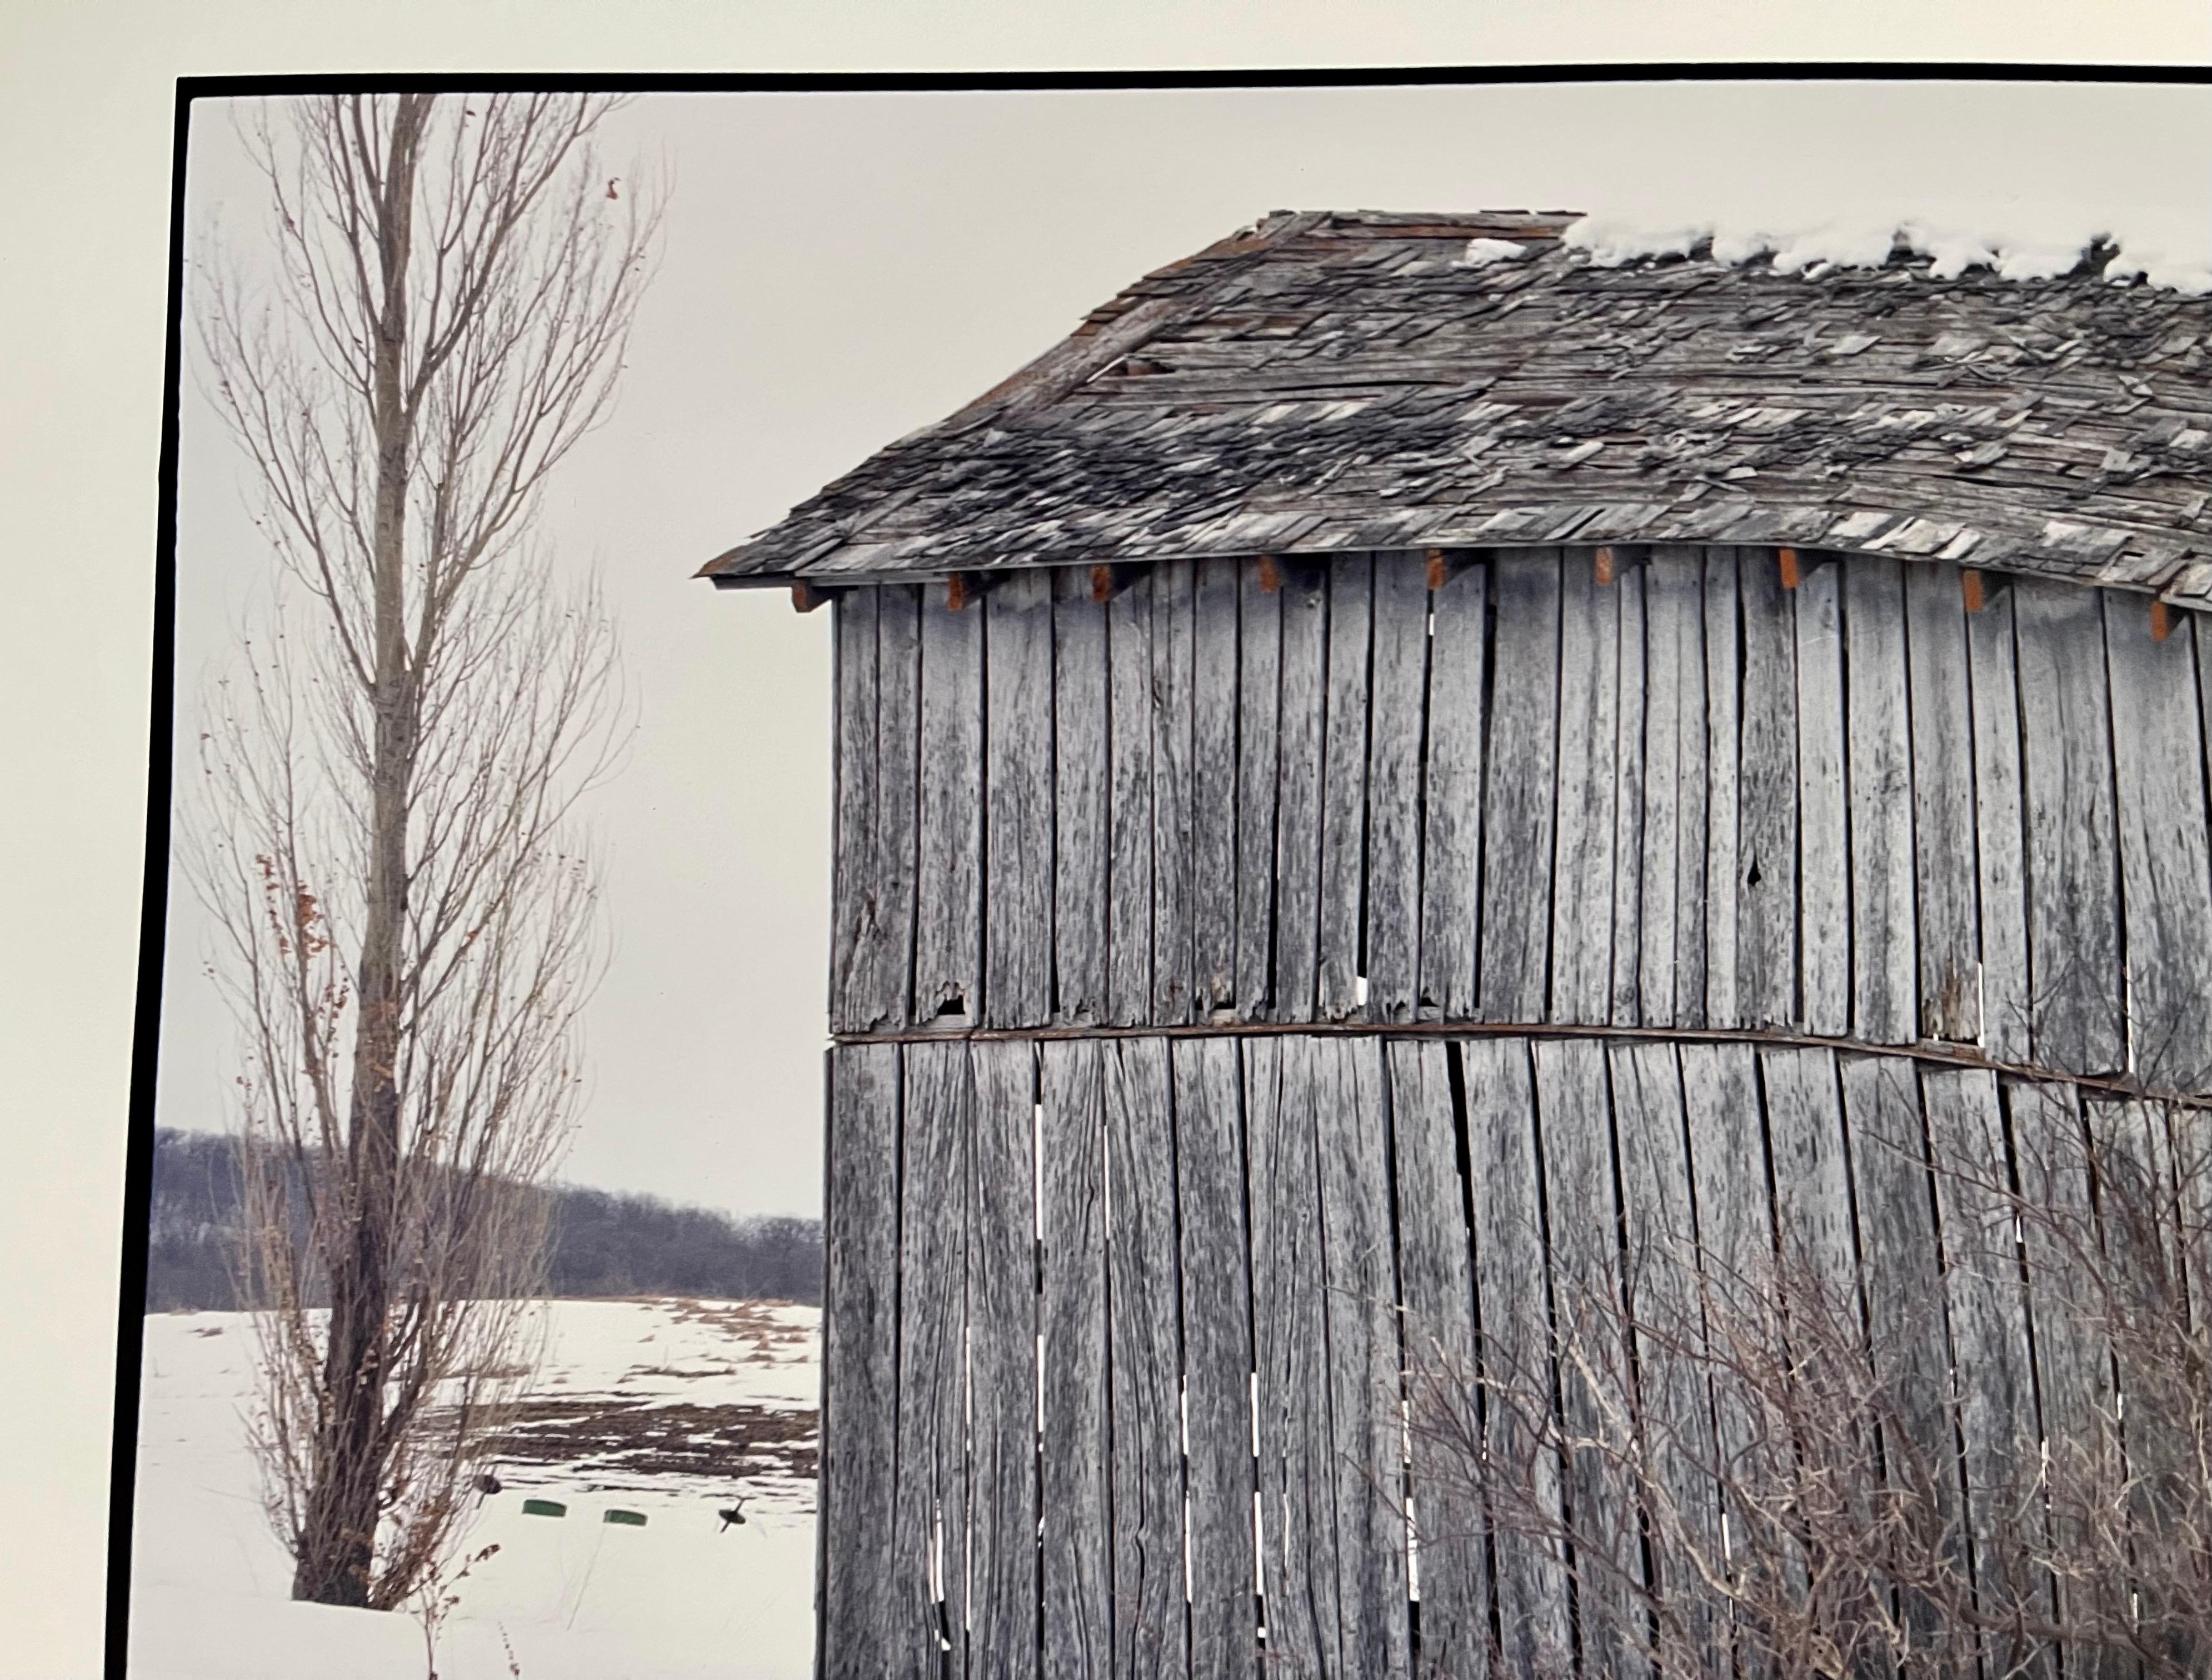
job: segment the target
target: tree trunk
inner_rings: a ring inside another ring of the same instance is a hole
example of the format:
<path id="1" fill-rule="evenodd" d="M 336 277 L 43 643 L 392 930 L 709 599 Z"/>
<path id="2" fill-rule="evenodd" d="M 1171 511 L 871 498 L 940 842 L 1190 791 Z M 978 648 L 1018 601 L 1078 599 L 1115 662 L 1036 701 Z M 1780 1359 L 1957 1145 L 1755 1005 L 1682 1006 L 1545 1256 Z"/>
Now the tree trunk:
<path id="1" fill-rule="evenodd" d="M 388 1320 L 399 1140 L 398 1049 L 403 1000 L 398 994 L 408 892 L 408 809 L 418 709 L 406 637 L 406 496 L 413 418 L 403 382 L 408 325 L 406 289 L 417 146 L 428 107 L 428 96 L 405 95 L 399 100 L 378 204 L 381 302 L 374 348 L 374 421 L 377 461 L 373 533 L 374 673 L 371 823 L 347 1145 L 359 1205 L 327 1263 L 331 1302 L 325 1384 L 331 1403 L 321 1421 L 318 1476 L 309 1494 L 293 1586 L 293 1598 L 356 1607 L 370 1606 L 374 1551 L 386 1462 L 400 1432 L 386 1415 Z"/>

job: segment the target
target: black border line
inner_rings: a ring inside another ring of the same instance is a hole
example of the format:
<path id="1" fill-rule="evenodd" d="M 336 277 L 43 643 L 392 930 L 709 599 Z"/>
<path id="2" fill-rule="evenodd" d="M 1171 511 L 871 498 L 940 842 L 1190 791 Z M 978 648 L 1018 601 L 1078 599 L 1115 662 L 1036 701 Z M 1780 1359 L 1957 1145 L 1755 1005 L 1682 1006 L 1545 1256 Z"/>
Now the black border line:
<path id="1" fill-rule="evenodd" d="M 155 548 L 145 841 L 123 1208 L 110 1480 L 104 1673 L 112 1680 L 126 1676 L 141 1373 L 168 879 L 174 712 L 176 555 L 186 165 L 194 101 L 343 91 L 502 91 L 775 94 L 1247 91 L 1470 86 L 1797 81 L 2203 86 L 2212 82 L 2212 65 L 1998 62 L 1719 60 L 1697 62 L 1538 64 L 1475 67 L 1456 65 L 972 71 L 641 72 L 626 73 L 374 71 L 263 76 L 196 76 L 178 77 L 173 130 L 165 355 Z"/>
<path id="2" fill-rule="evenodd" d="M 168 320 L 164 359 L 155 551 L 142 905 L 131 1074 L 117 1324 L 113 1422 L 111 1443 L 104 1672 L 122 1680 L 126 1659 L 156 1098 L 170 849 L 174 703 L 176 573 L 185 178 L 191 96 L 180 89 L 174 113 L 167 295 Z"/>

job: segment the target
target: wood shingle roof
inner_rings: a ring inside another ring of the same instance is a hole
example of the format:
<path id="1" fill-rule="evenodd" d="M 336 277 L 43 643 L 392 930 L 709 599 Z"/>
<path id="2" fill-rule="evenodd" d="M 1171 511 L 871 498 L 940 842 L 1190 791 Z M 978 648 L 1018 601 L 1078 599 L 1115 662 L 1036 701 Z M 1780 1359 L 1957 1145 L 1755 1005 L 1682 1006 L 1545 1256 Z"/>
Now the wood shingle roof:
<path id="1" fill-rule="evenodd" d="M 2190 606 L 2212 607 L 2212 300 L 2103 280 L 2095 252 L 2071 276 L 2021 282 L 1976 269 L 1946 279 L 1901 247 L 1885 267 L 1791 273 L 1692 257 L 1601 268 L 1561 241 L 1571 214 L 1509 211 L 1449 216 L 1284 213 L 1144 278 L 1086 318 L 1068 339 L 958 413 L 888 447 L 702 571 L 722 586 L 890 581 L 1006 567 L 1393 548 L 1656 542 L 1738 542 L 1894 554 L 2133 587 Z M 1471 240 L 1508 240 L 1526 255 L 1468 264 Z"/>

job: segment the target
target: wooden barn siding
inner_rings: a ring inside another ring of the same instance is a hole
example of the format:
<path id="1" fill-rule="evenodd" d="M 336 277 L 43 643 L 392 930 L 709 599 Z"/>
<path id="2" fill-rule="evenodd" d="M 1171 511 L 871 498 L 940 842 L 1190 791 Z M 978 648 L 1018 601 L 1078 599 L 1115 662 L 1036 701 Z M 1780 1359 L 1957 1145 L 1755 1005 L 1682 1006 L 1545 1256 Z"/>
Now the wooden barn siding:
<path id="1" fill-rule="evenodd" d="M 1909 1427 L 1974 1542 L 2008 1519 L 1994 1494 L 2048 1440 L 2109 1452 L 2110 1360 L 2054 1309 L 2080 1282 L 2063 1254 L 2014 1245 L 2009 1208 L 1966 1179 L 1929 1171 L 1930 1149 L 2015 1163 L 2035 1196 L 2052 1127 L 2078 1135 L 2084 1116 L 2075 1088 L 1903 1058 L 1797 1045 L 1290 1033 L 852 1044 L 832 1050 L 823 1472 L 823 1673 L 929 1677 L 1477 1677 L 1496 1646 L 1515 1673 L 1538 1671 L 1576 1645 L 1571 1604 L 1615 1594 L 1641 1569 L 1637 1513 L 1583 1464 L 1530 1485 L 1613 1537 L 1611 1566 L 1489 1527 L 1434 1407 L 1457 1399 L 1468 1440 L 1511 1452 L 1513 1418 L 1468 1400 L 1471 1377 L 1544 1389 L 1565 1330 L 1634 1286 L 1648 1322 L 1700 1324 L 1697 1300 L 1652 1299 L 1657 1251 L 1693 1259 L 1722 1302 L 1779 1246 L 1863 1305 L 1872 1354 L 1911 1373 Z M 1758 1401 L 1681 1367 L 1631 1366 L 1589 1342 L 1553 1400 L 1571 1426 L 1631 1400 L 1672 1422 L 1683 1447 L 1659 1466 L 1682 1511 L 1717 1529 L 1721 1498 L 1698 1463 L 1752 1438 Z M 1729 1675 L 1727 1629 L 1691 1624 L 1662 1665 L 1670 1674 Z M 2156 1171 L 2164 1135 L 2136 1108 L 2100 1101 L 2096 1124 Z M 1642 1673 L 1633 1656 L 1582 1641 L 1578 1673 Z M 1993 1599 L 2050 1585 L 1990 1580 Z"/>
<path id="2" fill-rule="evenodd" d="M 1262 584 L 1260 563 L 1217 560 L 1147 568 L 1100 605 L 1085 572 L 1012 574 L 961 612 L 916 585 L 856 590 L 840 598 L 833 1026 L 848 1034 L 934 1027 L 1419 1020 L 1778 1029 L 1888 1044 L 1930 1038 L 1978 1045 L 1995 1061 L 2197 1090 L 2212 1084 L 2212 883 L 2197 617 L 2156 641 L 2141 597 L 2043 580 L 1992 580 L 1989 605 L 1969 615 L 1952 564 L 1803 556 L 1801 586 L 1784 589 L 1774 550 L 1681 546 L 1621 551 L 1617 581 L 1598 583 L 1589 549 L 1346 557 Z"/>

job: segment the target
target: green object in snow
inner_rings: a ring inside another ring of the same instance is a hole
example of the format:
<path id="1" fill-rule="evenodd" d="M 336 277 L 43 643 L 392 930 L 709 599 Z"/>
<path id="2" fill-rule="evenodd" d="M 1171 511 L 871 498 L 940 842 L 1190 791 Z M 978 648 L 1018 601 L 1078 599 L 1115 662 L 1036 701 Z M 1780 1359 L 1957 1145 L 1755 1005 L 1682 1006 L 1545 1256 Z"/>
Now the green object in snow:
<path id="1" fill-rule="evenodd" d="M 562 1503 L 542 1499 L 530 1498 L 524 1500 L 522 1507 L 524 1514 L 559 1518 L 566 1516 L 567 1507 Z"/>
<path id="2" fill-rule="evenodd" d="M 626 1525 L 642 1526 L 647 1525 L 647 1519 L 643 1513 L 620 1508 L 609 1508 L 605 1513 L 603 1520 L 606 1523 Z"/>

